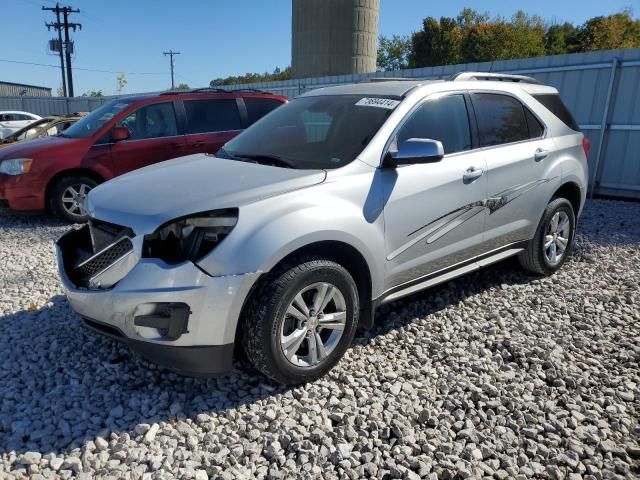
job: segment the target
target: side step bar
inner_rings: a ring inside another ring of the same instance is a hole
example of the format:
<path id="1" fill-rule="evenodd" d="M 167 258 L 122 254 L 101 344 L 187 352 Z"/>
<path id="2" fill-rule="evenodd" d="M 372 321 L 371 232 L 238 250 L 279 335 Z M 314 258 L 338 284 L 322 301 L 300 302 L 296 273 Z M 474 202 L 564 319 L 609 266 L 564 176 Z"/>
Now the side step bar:
<path id="1" fill-rule="evenodd" d="M 527 242 L 524 242 L 508 246 L 473 259 L 433 273 L 404 284 L 394 287 L 384 292 L 381 296 L 374 300 L 374 307 L 393 301 L 450 280 L 513 256 L 524 250 Z"/>

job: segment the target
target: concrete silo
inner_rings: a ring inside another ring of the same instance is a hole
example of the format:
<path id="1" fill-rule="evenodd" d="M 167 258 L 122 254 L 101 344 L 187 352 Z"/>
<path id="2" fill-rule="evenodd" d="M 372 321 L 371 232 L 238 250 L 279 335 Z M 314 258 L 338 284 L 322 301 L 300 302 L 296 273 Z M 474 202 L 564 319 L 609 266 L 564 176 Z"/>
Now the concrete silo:
<path id="1" fill-rule="evenodd" d="M 292 73 L 294 78 L 304 78 L 318 76 L 372 72 L 376 70 L 377 43 L 380 0 L 292 0 Z"/>

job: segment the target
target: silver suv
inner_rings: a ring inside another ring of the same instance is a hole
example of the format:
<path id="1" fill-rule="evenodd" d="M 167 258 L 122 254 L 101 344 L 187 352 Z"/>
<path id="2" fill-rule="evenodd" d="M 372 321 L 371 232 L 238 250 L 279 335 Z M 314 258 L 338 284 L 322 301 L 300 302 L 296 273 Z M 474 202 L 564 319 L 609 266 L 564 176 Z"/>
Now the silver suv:
<path id="1" fill-rule="evenodd" d="M 215 156 L 193 155 L 138 170 L 96 187 L 85 202 L 91 223 L 64 235 L 57 243 L 59 270 L 71 304 L 87 325 L 100 332 L 122 340 L 148 358 L 185 374 L 214 374 L 230 369 L 237 346 L 260 372 L 281 383 L 294 384 L 317 379 L 336 364 L 350 344 L 358 327 L 372 327 L 376 307 L 516 254 L 530 272 L 549 276 L 567 260 L 586 193 L 588 143 L 554 89 L 527 77 L 465 73 L 444 81 L 388 81 L 355 84 L 314 90 L 278 108 L 224 146 Z"/>

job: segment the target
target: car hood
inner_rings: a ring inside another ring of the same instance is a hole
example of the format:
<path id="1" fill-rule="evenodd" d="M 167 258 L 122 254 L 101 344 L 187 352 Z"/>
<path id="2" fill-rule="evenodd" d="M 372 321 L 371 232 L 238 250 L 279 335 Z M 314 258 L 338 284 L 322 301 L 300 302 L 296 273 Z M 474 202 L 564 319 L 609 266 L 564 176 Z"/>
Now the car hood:
<path id="1" fill-rule="evenodd" d="M 325 170 L 301 170 L 281 168 L 219 158 L 202 154 L 178 158 L 140 169 L 116 178 L 97 187 L 89 193 L 86 209 L 91 217 L 132 228 L 139 233 L 149 233 L 168 221 L 187 215 L 216 209 L 238 207 L 271 196 L 306 187 L 323 182 L 326 176 Z"/>
<path id="2" fill-rule="evenodd" d="M 74 142 L 74 139 L 57 136 L 45 137 L 16 142 L 5 146 L 0 152 L 0 160 L 15 158 L 33 158 L 45 152 L 49 153 L 61 149 L 68 148 L 69 144 Z"/>

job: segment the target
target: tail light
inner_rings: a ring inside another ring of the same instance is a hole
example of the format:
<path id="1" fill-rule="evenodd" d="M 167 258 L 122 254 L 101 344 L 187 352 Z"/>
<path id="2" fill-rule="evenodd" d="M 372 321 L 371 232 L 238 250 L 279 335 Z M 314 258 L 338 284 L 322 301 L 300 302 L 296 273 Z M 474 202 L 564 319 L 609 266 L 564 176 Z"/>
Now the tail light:
<path id="1" fill-rule="evenodd" d="M 588 159 L 589 156 L 590 148 L 590 140 L 585 136 L 583 136 L 582 142 L 583 148 L 585 155 Z"/>

